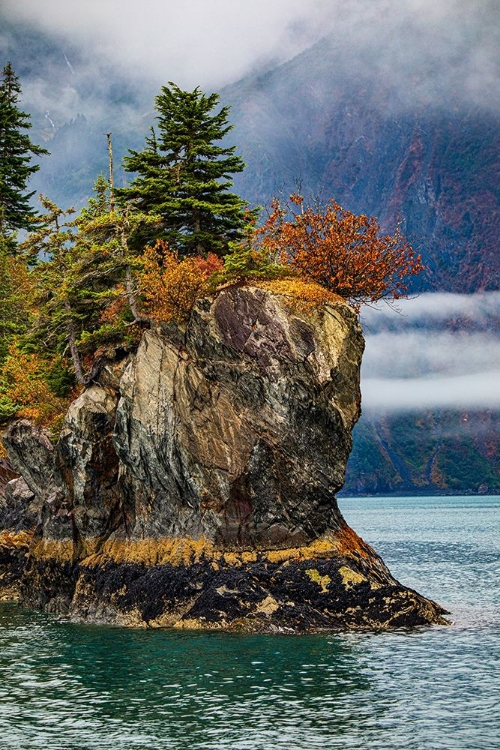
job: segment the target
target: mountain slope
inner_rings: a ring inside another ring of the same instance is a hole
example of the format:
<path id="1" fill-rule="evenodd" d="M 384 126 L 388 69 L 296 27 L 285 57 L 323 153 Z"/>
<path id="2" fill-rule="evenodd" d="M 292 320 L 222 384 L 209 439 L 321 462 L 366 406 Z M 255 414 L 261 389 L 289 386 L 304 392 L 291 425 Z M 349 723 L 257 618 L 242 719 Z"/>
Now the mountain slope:
<path id="1" fill-rule="evenodd" d="M 291 190 L 299 180 L 305 193 L 325 200 L 332 196 L 347 209 L 377 216 L 388 231 L 400 220 L 405 234 L 422 253 L 428 269 L 415 288 L 468 292 L 498 288 L 500 277 L 500 255 L 497 251 L 500 228 L 500 116 L 459 100 L 454 91 L 423 93 L 407 99 L 386 81 L 350 74 L 341 50 L 327 39 L 291 61 L 266 74 L 237 83 L 223 91 L 225 100 L 231 103 L 235 129 L 232 135 L 249 167 L 236 181 L 239 192 L 254 203 L 265 203 L 273 192 Z"/>

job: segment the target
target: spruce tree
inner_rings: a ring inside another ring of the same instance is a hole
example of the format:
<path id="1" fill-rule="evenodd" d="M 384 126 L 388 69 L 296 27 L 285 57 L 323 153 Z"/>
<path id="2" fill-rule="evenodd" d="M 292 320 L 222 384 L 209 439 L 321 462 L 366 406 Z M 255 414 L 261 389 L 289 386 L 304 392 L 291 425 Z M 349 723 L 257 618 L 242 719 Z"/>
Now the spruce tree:
<path id="1" fill-rule="evenodd" d="M 26 192 L 27 184 L 31 175 L 39 169 L 38 165 L 31 163 L 32 156 L 48 154 L 46 150 L 32 143 L 26 132 L 31 126 L 29 115 L 19 109 L 18 102 L 21 91 L 19 81 L 9 62 L 3 70 L 3 79 L 0 85 L 0 242 L 13 249 L 15 233 L 17 229 L 30 229 L 35 213 L 29 202 L 34 192 Z"/>
<path id="2" fill-rule="evenodd" d="M 133 211 L 112 211 L 112 191 L 107 180 L 101 174 L 94 184 L 94 194 L 76 218 L 71 218 L 74 209 L 63 210 L 46 197 L 40 196 L 43 212 L 33 219 L 34 227 L 17 249 L 29 268 L 33 284 L 31 304 L 36 311 L 32 324 L 24 337 L 24 344 L 37 354 L 65 358 L 69 355 L 76 380 L 84 386 L 95 376 L 96 352 L 108 347 L 130 348 L 136 345 L 136 330 L 133 323 L 148 323 L 137 311 L 139 292 L 136 281 L 136 256 L 128 251 L 128 239 L 139 227 L 157 223 L 156 219 Z M 21 258 L 9 258 L 13 262 Z"/>
<path id="3" fill-rule="evenodd" d="M 124 162 L 125 170 L 137 174 L 130 187 L 117 191 L 121 200 L 130 201 L 139 211 L 160 215 L 162 223 L 160 229 L 148 234 L 143 233 L 135 238 L 136 246 L 160 238 L 167 241 L 170 248 L 182 256 L 212 252 L 222 255 L 226 253 L 230 243 L 242 237 L 246 221 L 245 202 L 229 190 L 232 185 L 231 175 L 242 171 L 245 165 L 240 157 L 235 154 L 235 147 L 217 145 L 233 127 L 228 123 L 229 107 L 224 107 L 214 113 L 220 98 L 218 94 L 204 95 L 198 87 L 193 92 L 184 91 L 170 82 L 155 99 L 157 113 L 157 133 L 153 128 L 142 151 L 130 151 Z"/>

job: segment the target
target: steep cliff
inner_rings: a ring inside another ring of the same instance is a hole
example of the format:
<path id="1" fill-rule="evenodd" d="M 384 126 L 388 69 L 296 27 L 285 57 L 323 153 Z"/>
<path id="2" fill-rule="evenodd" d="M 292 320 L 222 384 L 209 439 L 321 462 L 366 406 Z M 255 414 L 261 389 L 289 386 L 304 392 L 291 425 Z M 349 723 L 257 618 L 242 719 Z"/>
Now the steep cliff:
<path id="1" fill-rule="evenodd" d="M 233 287 L 198 302 L 186 326 L 164 326 L 162 330 L 145 332 L 136 354 L 125 361 L 107 367 L 96 381 L 71 405 L 57 446 L 52 446 L 43 433 L 24 420 L 13 424 L 3 438 L 13 464 L 42 510 L 20 585 L 24 603 L 83 619 L 138 625 L 263 630 L 383 627 L 442 622 L 442 609 L 395 581 L 378 556 L 344 523 L 334 495 L 342 487 L 353 427 L 359 415 L 359 368 L 364 345 L 356 315 L 342 302 L 320 307 L 258 287 Z"/>

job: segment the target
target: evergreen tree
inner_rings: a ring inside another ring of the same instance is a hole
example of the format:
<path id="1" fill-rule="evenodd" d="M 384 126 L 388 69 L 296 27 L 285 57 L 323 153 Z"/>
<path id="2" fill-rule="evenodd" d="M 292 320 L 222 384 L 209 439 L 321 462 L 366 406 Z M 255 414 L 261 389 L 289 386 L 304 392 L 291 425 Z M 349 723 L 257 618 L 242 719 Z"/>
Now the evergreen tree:
<path id="1" fill-rule="evenodd" d="M 18 79 L 14 72 L 9 62 L 3 70 L 3 80 L 0 84 L 0 239 L 12 249 L 16 230 L 21 229 L 29 229 L 32 224 L 35 213 L 29 202 L 34 193 L 26 192 L 27 183 L 32 174 L 38 170 L 39 166 L 31 163 L 32 156 L 48 154 L 46 150 L 32 143 L 26 132 L 31 126 L 29 115 L 18 108 L 18 101 L 21 90 Z"/>
<path id="2" fill-rule="evenodd" d="M 46 213 L 34 219 L 40 226 L 28 235 L 27 239 L 19 247 L 36 267 L 36 288 L 34 299 L 38 312 L 33 338 L 34 342 L 52 352 L 63 352 L 68 346 L 76 377 L 81 385 L 85 382 L 83 368 L 77 345 L 78 332 L 81 316 L 75 308 L 74 297 L 73 269 L 75 256 L 74 234 L 70 224 L 65 218 L 74 213 L 74 209 L 63 210 L 47 198 L 40 195 L 40 200 Z"/>
<path id="3" fill-rule="evenodd" d="M 0 240 L 0 370 L 9 348 L 10 344 L 26 330 L 30 321 L 29 298 L 31 290 L 29 272 L 24 263 L 22 258 L 12 256 Z"/>
<path id="4" fill-rule="evenodd" d="M 19 247 L 32 270 L 34 288 L 32 296 L 36 314 L 23 342 L 29 351 L 54 357 L 70 357 L 72 369 L 77 381 L 82 385 L 88 384 L 94 376 L 96 353 L 105 346 L 128 348 L 135 345 L 137 332 L 134 323 L 148 322 L 137 313 L 138 292 L 134 271 L 137 258 L 128 251 L 128 237 L 140 227 L 157 221 L 136 211 L 112 211 L 112 194 L 107 181 L 101 174 L 94 184 L 94 195 L 76 218 L 68 220 L 74 209 L 64 211 L 47 198 L 39 196 L 44 212 L 34 218 L 34 228 Z"/>
<path id="5" fill-rule="evenodd" d="M 134 272 L 141 264 L 140 259 L 130 246 L 130 239 L 141 234 L 146 234 L 159 226 L 160 219 L 157 215 L 146 214 L 140 211 L 128 201 L 116 210 L 114 184 L 112 177 L 112 154 L 111 143 L 107 134 L 110 153 L 110 182 L 106 180 L 101 173 L 94 183 L 94 196 L 89 199 L 87 208 L 83 208 L 75 223 L 78 230 L 78 243 L 83 247 L 90 245 L 93 252 L 99 252 L 101 256 L 112 260 L 115 270 L 114 283 L 123 283 L 128 306 L 135 322 L 147 322 L 140 314 L 137 307 L 138 295 Z M 97 259 L 94 263 L 97 275 L 103 275 L 103 270 L 109 266 L 109 262 L 102 265 Z"/>
<path id="6" fill-rule="evenodd" d="M 183 91 L 171 81 L 156 98 L 158 134 L 153 128 L 143 151 L 130 151 L 124 162 L 125 170 L 137 174 L 130 187 L 117 191 L 121 200 L 130 200 L 139 211 L 161 216 L 162 224 L 159 231 L 139 234 L 135 239 L 136 248 L 158 238 L 167 241 L 171 249 L 182 255 L 216 253 L 222 256 L 227 250 L 230 242 L 242 238 L 246 221 L 245 204 L 236 194 L 229 192 L 232 182 L 230 176 L 245 169 L 242 159 L 234 154 L 235 148 L 216 145 L 232 128 L 228 123 L 229 107 L 223 107 L 213 115 L 220 98 L 216 93 L 206 96 L 197 88 L 191 92 Z"/>

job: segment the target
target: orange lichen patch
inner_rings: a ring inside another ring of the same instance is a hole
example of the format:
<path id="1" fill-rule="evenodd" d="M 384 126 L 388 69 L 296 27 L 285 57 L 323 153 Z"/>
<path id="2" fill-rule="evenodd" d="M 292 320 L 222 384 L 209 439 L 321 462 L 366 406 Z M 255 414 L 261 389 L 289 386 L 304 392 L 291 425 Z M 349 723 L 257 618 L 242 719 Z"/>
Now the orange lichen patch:
<path id="1" fill-rule="evenodd" d="M 299 547 L 275 550 L 266 550 L 261 553 L 263 558 L 271 563 L 286 563 L 290 561 L 313 560 L 320 558 L 329 558 L 338 554 L 336 538 L 332 536 L 327 536 L 316 540 L 309 544 Z"/>
<path id="2" fill-rule="evenodd" d="M 302 279 L 294 276 L 290 276 L 285 278 L 252 282 L 257 286 L 288 298 L 294 309 L 301 310 L 305 312 L 311 311 L 328 304 L 346 304 L 346 300 L 340 296 L 332 292 L 315 282 Z"/>
<path id="3" fill-rule="evenodd" d="M 177 629 L 190 630 L 220 630 L 227 629 L 228 624 L 224 619 L 219 622 L 211 622 L 207 621 L 203 618 L 197 619 L 192 618 L 188 619 L 180 619 L 172 626 Z"/>
<path id="4" fill-rule="evenodd" d="M 198 539 L 186 538 L 168 538 L 137 540 L 108 540 L 100 548 L 98 552 L 86 555 L 83 563 L 90 566 L 112 561 L 119 564 L 130 563 L 143 564 L 149 567 L 155 565 L 170 564 L 176 566 L 184 565 L 188 566 L 201 561 L 209 561 L 216 570 L 221 563 L 234 567 L 254 563 L 259 559 L 272 563 L 285 563 L 291 560 L 303 560 L 330 557 L 337 554 L 337 541 L 335 537 L 319 539 L 307 546 L 273 550 L 223 550 L 216 548 L 214 544 L 202 536 Z"/>
<path id="5" fill-rule="evenodd" d="M 277 563 L 282 563 L 287 562 L 291 559 L 300 559 L 300 548 L 291 548 L 289 549 L 268 550 L 263 553 L 263 555 L 268 562 L 276 564 Z"/>
<path id="6" fill-rule="evenodd" d="M 357 535 L 355 531 L 346 524 L 335 533 L 334 537 L 338 554 L 346 556 L 356 554 L 366 559 L 377 556 L 372 547 L 365 542 Z"/>
<path id="7" fill-rule="evenodd" d="M 92 556 L 99 553 L 102 544 L 102 540 L 97 537 L 89 537 L 81 541 L 77 551 L 78 558 L 81 559 Z"/>
<path id="8" fill-rule="evenodd" d="M 176 607 L 175 611 L 171 612 L 164 612 L 159 616 L 153 619 L 147 621 L 147 628 L 184 628 L 189 627 L 178 622 L 184 623 L 189 621 L 180 619 L 190 610 L 193 605 L 195 600 L 194 599 L 189 601 L 181 607 Z M 199 627 L 195 627 L 192 629 L 201 629 L 201 622 Z"/>
<path id="9" fill-rule="evenodd" d="M 328 593 L 328 586 L 331 582 L 331 578 L 327 575 L 321 576 L 318 570 L 314 569 L 309 569 L 304 572 L 310 579 L 312 581 L 320 586 L 322 593 Z"/>
<path id="10" fill-rule="evenodd" d="M 346 566 L 342 566 L 338 571 L 342 579 L 343 584 L 347 590 L 353 586 L 365 582 L 366 578 L 362 575 L 352 570 Z"/>
<path id="11" fill-rule="evenodd" d="M 355 555 L 369 558 L 375 553 L 350 527 L 345 526 L 339 532 L 316 540 L 308 545 L 283 549 L 239 550 L 222 550 L 205 538 L 167 538 L 136 540 L 118 539 L 102 542 L 97 539 L 87 539 L 83 548 L 78 549 L 78 557 L 83 564 L 90 567 L 112 562 L 119 564 L 140 564 L 149 567 L 157 565 L 189 566 L 202 561 L 209 561 L 215 569 L 222 564 L 235 567 L 254 563 L 259 560 L 273 564 L 286 564 L 291 561 L 300 561 L 326 559 L 341 555 L 346 556 Z M 34 545 L 30 553 L 37 559 L 52 559 L 62 562 L 75 559 L 76 549 L 71 541 L 41 540 Z"/>
<path id="12" fill-rule="evenodd" d="M 28 548 L 32 538 L 33 532 L 22 531 L 17 533 L 13 533 L 8 531 L 4 531 L 0 533 L 0 547 L 9 548 L 16 548 L 16 549 L 24 547 Z"/>
<path id="13" fill-rule="evenodd" d="M 1 577 L 0 578 L 0 602 L 18 602 L 20 597 L 18 585 L 14 584 L 12 585 L 5 585 Z"/>
<path id="14" fill-rule="evenodd" d="M 71 562 L 74 558 L 74 545 L 72 541 L 68 540 L 61 541 L 59 540 L 50 540 L 42 539 L 34 544 L 30 550 L 30 555 L 34 558 L 40 560 L 53 560 L 60 563 Z"/>
<path id="15" fill-rule="evenodd" d="M 253 551 L 236 551 L 234 552 L 225 552 L 223 555 L 224 562 L 228 565 L 233 566 L 237 566 L 248 563 L 252 563 L 256 562 L 258 557 L 257 552 Z"/>
<path id="16" fill-rule="evenodd" d="M 109 560 L 118 563 L 132 563 L 143 564 L 147 566 L 170 564 L 175 566 L 186 565 L 191 565 L 203 559 L 221 558 L 222 552 L 217 553 L 213 544 L 203 537 L 199 539 L 183 538 L 168 538 L 137 540 L 109 540 L 104 543 L 98 552 L 87 556 L 84 561 L 86 565 L 101 564 Z"/>
<path id="17" fill-rule="evenodd" d="M 259 614 L 271 615 L 279 608 L 280 604 L 269 594 L 264 600 L 260 602 L 256 608 L 254 613 Z"/>

